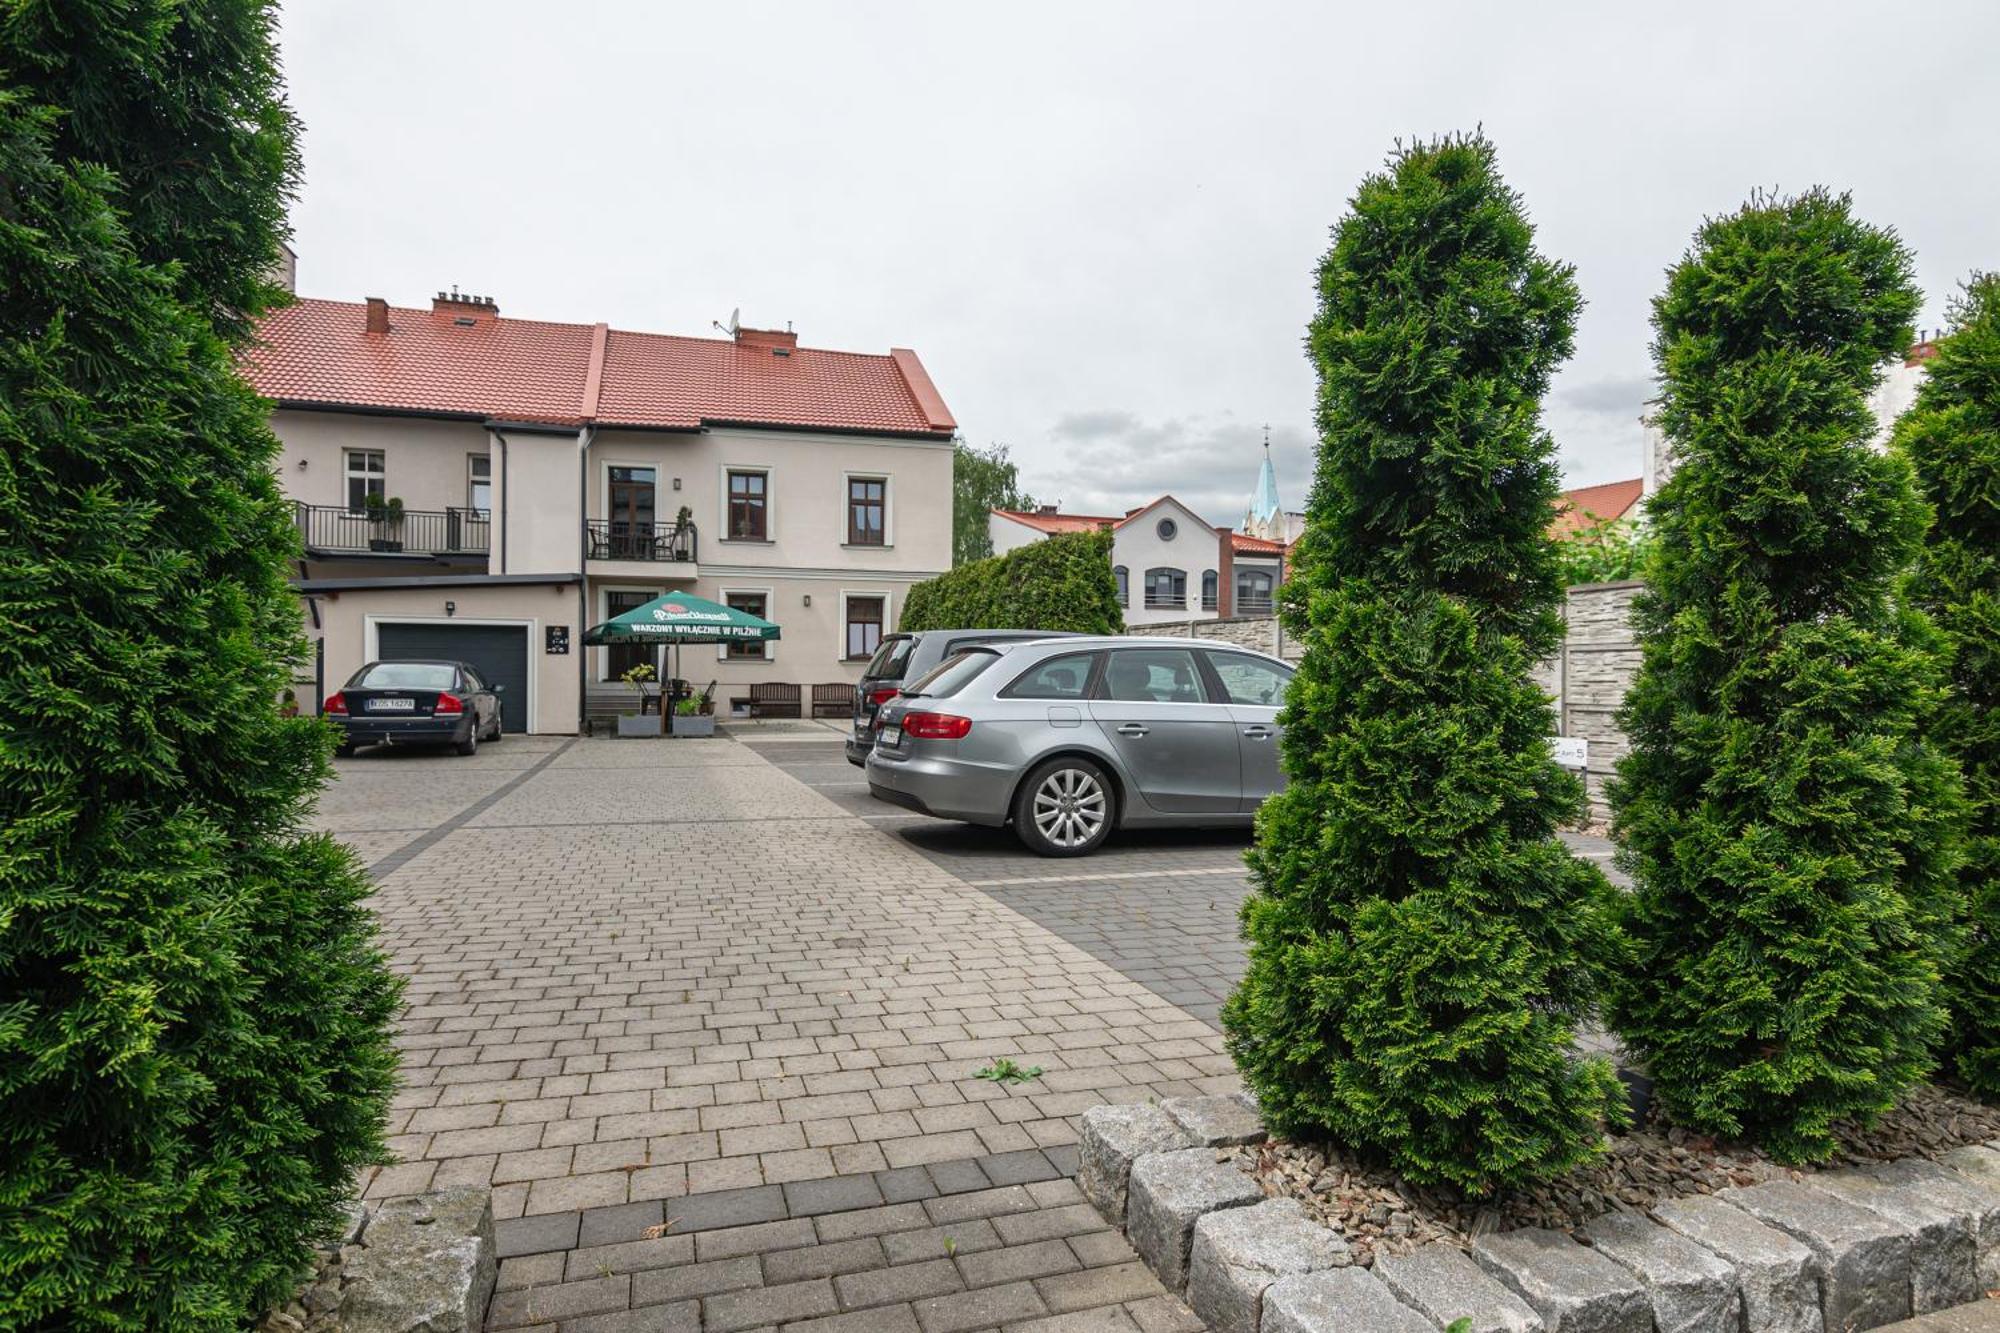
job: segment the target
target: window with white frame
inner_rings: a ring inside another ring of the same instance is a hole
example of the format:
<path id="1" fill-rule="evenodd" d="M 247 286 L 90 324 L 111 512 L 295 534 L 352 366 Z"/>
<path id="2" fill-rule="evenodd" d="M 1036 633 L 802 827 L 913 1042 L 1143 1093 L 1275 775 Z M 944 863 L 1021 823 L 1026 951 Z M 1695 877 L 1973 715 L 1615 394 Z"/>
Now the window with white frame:
<path id="1" fill-rule="evenodd" d="M 882 477 L 848 477 L 847 482 L 847 544 L 880 546 L 886 544 L 887 479 Z"/>
<path id="2" fill-rule="evenodd" d="M 886 598 L 881 596 L 855 596 L 846 597 L 844 618 L 845 656 L 846 660 L 868 660 L 880 646 L 886 614 Z"/>
<path id="3" fill-rule="evenodd" d="M 467 457 L 467 507 L 483 518 L 491 514 L 491 489 L 490 454 L 474 454 Z"/>
<path id="4" fill-rule="evenodd" d="M 724 592 L 723 601 L 726 606 L 760 618 L 768 618 L 769 595 L 762 591 Z M 732 640 L 723 644 L 723 657 L 727 660 L 766 660 L 769 656 L 766 642 Z"/>
<path id="5" fill-rule="evenodd" d="M 353 513 L 362 513 L 368 508 L 370 497 L 378 501 L 386 499 L 386 473 L 384 452 L 379 450 L 350 450 L 344 451 L 347 507 Z"/>
<path id="6" fill-rule="evenodd" d="M 730 469 L 726 474 L 727 536 L 729 540 L 769 541 L 769 475 L 767 471 Z"/>

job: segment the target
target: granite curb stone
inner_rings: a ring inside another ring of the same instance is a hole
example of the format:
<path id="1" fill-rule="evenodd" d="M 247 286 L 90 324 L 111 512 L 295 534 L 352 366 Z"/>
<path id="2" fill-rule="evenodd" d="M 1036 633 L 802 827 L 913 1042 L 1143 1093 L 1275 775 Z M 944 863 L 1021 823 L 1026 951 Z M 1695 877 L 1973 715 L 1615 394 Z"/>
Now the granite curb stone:
<path id="1" fill-rule="evenodd" d="M 1595 1251 L 1634 1274 L 1646 1290 L 1658 1333 L 1743 1333 L 1742 1304 L 1735 1271 L 1728 1263 L 1676 1232 L 1630 1212 L 1612 1212 L 1592 1220 L 1579 1232 Z"/>
<path id="2" fill-rule="evenodd" d="M 1144 1104 L 1094 1106 L 1084 1112 L 1077 1181 L 1084 1194 L 1112 1224 L 1122 1226 L 1126 1218 L 1128 1177 L 1133 1160 L 1141 1155 L 1194 1147 L 1194 1140 L 1159 1106 Z"/>
<path id="3" fill-rule="evenodd" d="M 1823 1333 L 1816 1256 L 1801 1243 L 1730 1205 L 1709 1196 L 1695 1195 L 1659 1201 L 1652 1210 L 1658 1222 L 1726 1261 L 1734 1270 L 1746 1333 Z"/>
<path id="4" fill-rule="evenodd" d="M 1129 1241 L 1171 1293 L 1184 1291 L 1195 1224 L 1204 1215 L 1221 1209 L 1249 1206 L 1265 1198 L 1256 1181 L 1229 1162 L 1217 1162 L 1212 1149 L 1198 1148 L 1146 1155 L 1136 1160 L 1131 1168 L 1126 1226 Z"/>
<path id="5" fill-rule="evenodd" d="M 1446 1242 L 1435 1242 L 1406 1255 L 1378 1255 L 1372 1271 L 1398 1299 L 1444 1328 L 1459 1318 L 1471 1319 L 1471 1333 L 1548 1333 L 1542 1318 L 1513 1292 L 1481 1268 L 1461 1250 Z"/>
<path id="6" fill-rule="evenodd" d="M 1912 1314 L 1927 1314 L 1978 1298 L 1977 1251 L 1972 1215 L 1952 1209 L 1935 1195 L 1926 1194 L 1920 1186 L 1902 1185 L 1879 1173 L 1865 1170 L 1823 1172 L 1812 1177 L 1810 1183 L 1816 1188 L 1880 1216 L 1904 1231 L 1910 1237 L 1910 1277 Z"/>
<path id="7" fill-rule="evenodd" d="M 1352 1264 L 1352 1255 L 1345 1241 L 1309 1215 L 1296 1199 L 1271 1199 L 1247 1207 L 1229 1208 L 1204 1215 L 1195 1222 L 1188 1272 L 1187 1297 L 1190 1307 L 1217 1333 L 1257 1333 L 1266 1289 L 1278 1279 Z"/>
<path id="8" fill-rule="evenodd" d="M 1647 1293 L 1632 1273 L 1560 1232 L 1544 1228 L 1525 1228 L 1477 1237 L 1470 1252 L 1474 1261 L 1512 1289 L 1541 1316 L 1549 1333 L 1652 1333 L 1653 1321 Z"/>
<path id="9" fill-rule="evenodd" d="M 1984 1177 L 1962 1172 L 1941 1163 L 1915 1159 L 1882 1164 L 1869 1171 L 1891 1181 L 1916 1188 L 1971 1220 L 1977 1253 L 1977 1285 L 1982 1289 L 2000 1288 L 2000 1186 Z"/>
<path id="10" fill-rule="evenodd" d="M 1282 1277 L 1265 1290 L 1259 1333 L 1425 1333 L 1436 1333 L 1433 1324 L 1400 1302 L 1381 1280 L 1357 1266 Z"/>
<path id="11" fill-rule="evenodd" d="M 1775 1181 L 1753 1186 L 1725 1189 L 1714 1196 L 1793 1236 L 1814 1253 L 1821 1286 L 1821 1313 L 1829 1329 L 1870 1328 L 1910 1317 L 1910 1242 L 1908 1236 L 1888 1220 L 1810 1186 L 1790 1181 Z"/>
<path id="12" fill-rule="evenodd" d="M 1186 1132 L 1197 1145 L 1211 1147 L 1239 1146 L 1262 1142 L 1267 1136 L 1266 1129 L 1256 1111 L 1240 1098 L 1228 1096 L 1208 1096 L 1187 1098 L 1169 1098 L 1163 1104 L 1163 1109 L 1173 1123 Z"/>
<path id="13" fill-rule="evenodd" d="M 478 1333 L 496 1282 L 497 1263 L 490 1190 L 462 1186 L 435 1193 L 390 1200 L 376 1207 L 365 1223 L 365 1243 L 347 1260 L 339 1309 L 340 1328 L 352 1333 Z"/>

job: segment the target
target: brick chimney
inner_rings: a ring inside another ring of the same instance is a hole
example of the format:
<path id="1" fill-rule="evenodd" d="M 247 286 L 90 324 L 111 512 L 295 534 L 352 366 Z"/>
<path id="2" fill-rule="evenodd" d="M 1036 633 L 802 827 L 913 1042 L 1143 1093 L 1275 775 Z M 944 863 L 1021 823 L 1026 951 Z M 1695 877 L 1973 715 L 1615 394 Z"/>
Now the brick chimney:
<path id="1" fill-rule="evenodd" d="M 385 334 L 389 333 L 388 307 L 385 298 L 369 297 L 366 301 L 366 331 L 371 334 Z"/>
<path id="2" fill-rule="evenodd" d="M 781 331 L 738 327 L 734 340 L 741 346 L 757 348 L 769 348 L 775 353 L 787 354 L 797 347 L 797 334 L 789 329 Z"/>
<path id="3" fill-rule="evenodd" d="M 449 317 L 454 324 L 470 326 L 496 319 L 499 313 L 497 304 L 491 296 L 460 294 L 455 285 L 449 292 L 439 291 L 433 299 L 432 312 L 435 317 Z"/>

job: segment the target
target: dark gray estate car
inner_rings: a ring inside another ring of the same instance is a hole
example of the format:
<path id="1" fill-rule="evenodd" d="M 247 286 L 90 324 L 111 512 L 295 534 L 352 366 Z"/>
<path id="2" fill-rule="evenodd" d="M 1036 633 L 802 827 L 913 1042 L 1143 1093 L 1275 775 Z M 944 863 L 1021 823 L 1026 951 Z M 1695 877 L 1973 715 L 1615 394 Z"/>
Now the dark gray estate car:
<path id="1" fill-rule="evenodd" d="M 875 727 L 876 742 L 865 766 L 874 797 L 941 818 L 1012 828 L 1027 847 L 1044 856 L 1077 856 L 1096 850 L 1115 827 L 1248 824 L 1262 801 L 1282 786 L 1277 718 L 1294 667 L 1276 658 L 1213 641 L 1128 636 L 968 646 L 882 704 Z"/>
<path id="2" fill-rule="evenodd" d="M 463 756 L 475 753 L 481 740 L 498 741 L 502 736 L 501 686 L 489 684 L 470 663 L 449 660 L 373 661 L 360 668 L 341 689 L 326 700 L 323 713 L 343 731 L 337 754 L 350 757 L 359 746 L 377 744 L 452 744 Z"/>
<path id="3" fill-rule="evenodd" d="M 845 747 L 846 758 L 855 766 L 863 766 L 873 743 L 872 722 L 882 703 L 896 696 L 903 684 L 927 674 L 947 657 L 972 644 L 1012 642 L 1074 636 L 1063 632 L 1007 629 L 953 629 L 893 633 L 884 638 L 865 669 L 856 690 L 851 729 Z"/>

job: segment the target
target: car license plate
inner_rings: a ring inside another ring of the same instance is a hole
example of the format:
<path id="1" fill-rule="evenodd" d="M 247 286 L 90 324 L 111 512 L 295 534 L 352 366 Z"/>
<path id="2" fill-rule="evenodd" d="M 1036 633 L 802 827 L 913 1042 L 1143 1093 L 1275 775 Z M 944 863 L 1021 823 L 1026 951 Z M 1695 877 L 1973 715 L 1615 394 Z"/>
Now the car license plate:
<path id="1" fill-rule="evenodd" d="M 892 724 L 883 729 L 880 740 L 880 744 L 891 747 L 897 746 L 900 742 L 902 731 L 901 726 Z"/>
<path id="2" fill-rule="evenodd" d="M 368 711 L 386 711 L 409 712 L 414 710 L 414 700 L 406 698 L 378 698 L 368 700 Z"/>

